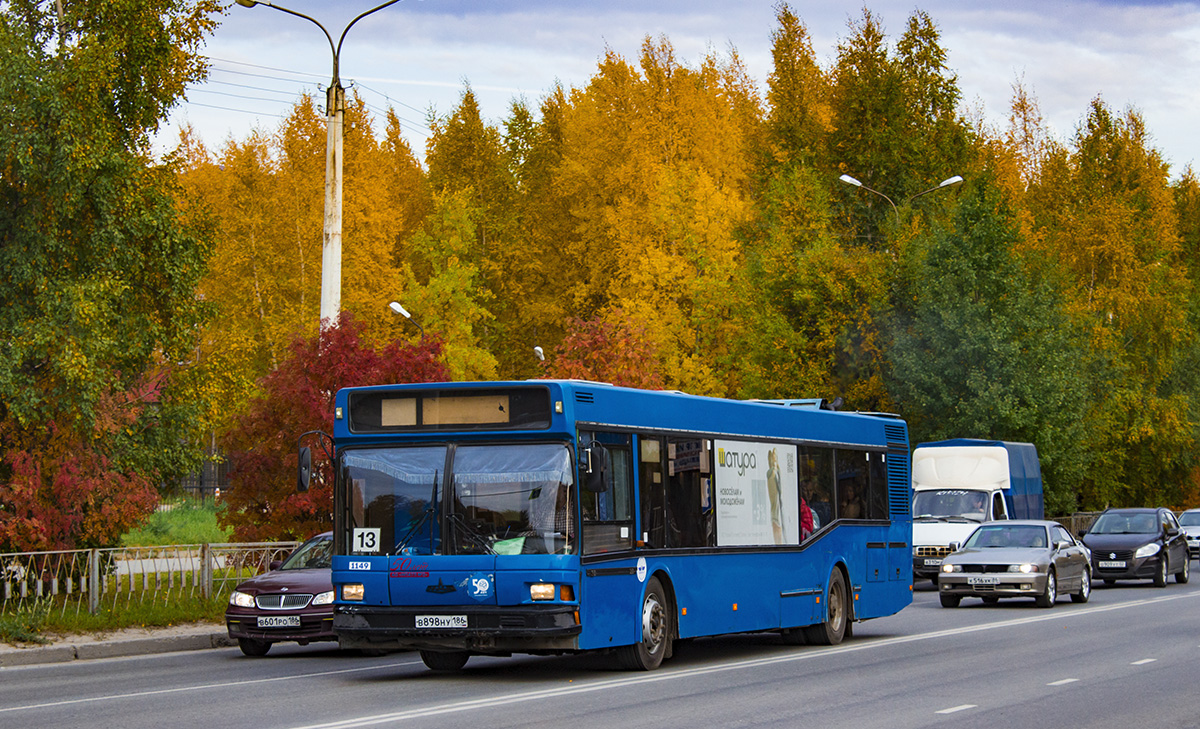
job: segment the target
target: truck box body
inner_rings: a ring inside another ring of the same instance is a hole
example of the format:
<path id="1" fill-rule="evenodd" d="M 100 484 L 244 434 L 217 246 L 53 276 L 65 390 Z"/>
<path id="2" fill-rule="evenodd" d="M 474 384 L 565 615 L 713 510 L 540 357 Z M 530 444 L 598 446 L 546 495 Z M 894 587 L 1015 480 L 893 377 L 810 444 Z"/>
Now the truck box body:
<path id="1" fill-rule="evenodd" d="M 914 575 L 936 579 L 942 557 L 949 553 L 950 545 L 960 543 L 983 521 L 1009 519 L 1044 519 L 1044 502 L 1039 460 L 1034 444 L 974 439 L 953 439 L 919 444 L 914 451 L 912 461 L 914 520 Z"/>

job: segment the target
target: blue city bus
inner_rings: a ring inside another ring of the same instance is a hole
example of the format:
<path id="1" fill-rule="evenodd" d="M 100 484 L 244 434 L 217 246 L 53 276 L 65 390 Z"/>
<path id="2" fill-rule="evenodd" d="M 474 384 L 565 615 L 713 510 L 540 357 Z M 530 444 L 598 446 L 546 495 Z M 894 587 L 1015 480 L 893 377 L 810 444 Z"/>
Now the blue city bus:
<path id="1" fill-rule="evenodd" d="M 539 381 L 417 384 L 342 389 L 336 394 L 333 581 L 336 592 L 334 627 L 344 648 L 417 650 L 431 670 L 458 671 L 471 655 L 554 654 L 608 650 L 629 670 L 652 670 L 670 657 L 675 640 L 732 633 L 778 631 L 787 644 L 836 644 L 852 632 L 852 622 L 894 614 L 912 601 L 910 470 L 907 425 L 895 416 L 834 411 L 816 401 L 740 401 L 619 387 L 587 381 Z"/>

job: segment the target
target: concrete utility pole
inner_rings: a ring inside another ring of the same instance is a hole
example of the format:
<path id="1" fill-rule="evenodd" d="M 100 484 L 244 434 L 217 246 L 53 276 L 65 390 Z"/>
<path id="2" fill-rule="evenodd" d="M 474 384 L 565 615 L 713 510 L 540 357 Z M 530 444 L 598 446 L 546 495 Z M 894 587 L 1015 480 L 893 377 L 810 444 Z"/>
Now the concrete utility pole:
<path id="1" fill-rule="evenodd" d="M 346 27 L 335 44 L 330 33 L 320 22 L 306 15 L 272 3 L 255 0 L 236 0 L 237 4 L 248 8 L 263 5 L 309 21 L 318 26 L 326 36 L 332 52 L 333 60 L 332 78 L 327 94 L 327 138 L 320 319 L 321 330 L 337 321 L 341 308 L 342 190 L 343 150 L 344 91 L 339 74 L 340 50 L 347 33 L 353 25 L 366 16 L 394 4 L 400 0 L 390 0 L 356 16 Z"/>

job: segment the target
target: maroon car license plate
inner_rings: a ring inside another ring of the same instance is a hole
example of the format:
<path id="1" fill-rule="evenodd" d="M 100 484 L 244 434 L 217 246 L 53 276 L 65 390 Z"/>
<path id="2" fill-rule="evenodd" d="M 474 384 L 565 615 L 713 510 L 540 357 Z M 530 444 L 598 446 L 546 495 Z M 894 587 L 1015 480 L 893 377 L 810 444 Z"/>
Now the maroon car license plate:
<path id="1" fill-rule="evenodd" d="M 258 616 L 257 621 L 257 627 L 262 628 L 280 628 L 301 627 L 300 616 Z"/>

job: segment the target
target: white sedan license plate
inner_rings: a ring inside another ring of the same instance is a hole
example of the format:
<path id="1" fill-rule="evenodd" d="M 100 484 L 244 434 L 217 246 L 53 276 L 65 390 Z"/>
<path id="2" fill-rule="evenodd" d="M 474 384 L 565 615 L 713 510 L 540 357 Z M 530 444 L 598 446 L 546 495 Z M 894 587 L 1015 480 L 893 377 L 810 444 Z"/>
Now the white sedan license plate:
<path id="1" fill-rule="evenodd" d="M 942 561 L 941 559 L 936 559 L 926 558 L 924 561 L 924 566 L 930 567 L 935 566 L 940 566 Z"/>
<path id="2" fill-rule="evenodd" d="M 434 616 L 415 616 L 415 628 L 468 628 L 467 616 L 463 615 L 436 615 Z"/>
<path id="3" fill-rule="evenodd" d="M 997 585 L 1000 581 L 998 576 L 971 576 L 967 578 L 967 583 L 970 585 Z"/>
<path id="4" fill-rule="evenodd" d="M 257 619 L 257 627 L 262 628 L 276 628 L 301 627 L 300 616 L 259 616 Z"/>
<path id="5" fill-rule="evenodd" d="M 1097 563 L 1100 568 L 1126 568 L 1126 562 L 1122 560 L 1115 561 L 1109 560 L 1102 560 Z"/>

